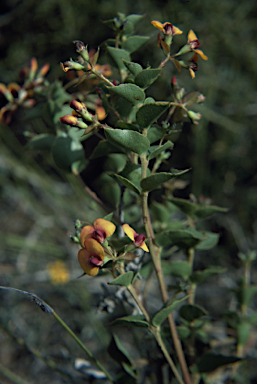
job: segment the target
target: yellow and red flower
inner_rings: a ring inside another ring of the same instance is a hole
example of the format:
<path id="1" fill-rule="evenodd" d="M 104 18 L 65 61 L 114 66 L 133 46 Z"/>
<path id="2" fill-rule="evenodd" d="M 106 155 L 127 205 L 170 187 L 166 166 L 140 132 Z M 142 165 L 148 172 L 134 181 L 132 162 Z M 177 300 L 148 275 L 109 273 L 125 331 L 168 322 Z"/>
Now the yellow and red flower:
<path id="1" fill-rule="evenodd" d="M 85 239 L 84 244 L 85 248 L 82 248 L 78 253 L 78 260 L 83 270 L 87 275 L 92 276 L 96 276 L 99 270 L 99 268 L 103 263 L 105 253 L 104 249 L 98 241 L 93 238 L 89 238 Z"/>
<path id="2" fill-rule="evenodd" d="M 188 34 L 188 44 L 190 48 L 190 50 L 195 52 L 196 53 L 204 60 L 208 60 L 208 57 L 204 54 L 202 50 L 198 49 L 200 45 L 200 43 L 196 35 L 193 30 L 190 30 Z"/>
<path id="3" fill-rule="evenodd" d="M 139 234 L 131 227 L 127 224 L 123 224 L 122 227 L 126 235 L 133 241 L 135 246 L 142 248 L 144 251 L 149 252 L 149 250 L 146 244 L 145 243 L 145 235 L 141 234 Z"/>
<path id="4" fill-rule="evenodd" d="M 158 29 L 163 33 L 164 37 L 163 38 L 159 32 L 158 37 L 158 46 L 161 46 L 167 55 L 168 55 L 170 51 L 170 47 L 174 35 L 178 35 L 183 33 L 181 30 L 169 22 L 162 23 L 156 20 L 151 21 L 152 25 Z"/>
<path id="5" fill-rule="evenodd" d="M 100 243 L 102 243 L 115 232 L 116 226 L 111 222 L 105 219 L 99 218 L 94 222 L 93 226 L 89 225 L 83 227 L 80 234 L 80 241 L 83 247 L 84 245 L 85 247 L 85 242 L 86 240 L 91 238 L 96 240 Z"/>

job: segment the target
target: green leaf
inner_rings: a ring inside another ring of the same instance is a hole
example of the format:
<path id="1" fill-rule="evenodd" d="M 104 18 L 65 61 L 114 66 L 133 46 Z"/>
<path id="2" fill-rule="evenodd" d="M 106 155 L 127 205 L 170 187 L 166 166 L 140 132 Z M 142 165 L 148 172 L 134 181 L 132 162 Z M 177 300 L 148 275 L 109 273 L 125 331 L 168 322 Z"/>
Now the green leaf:
<path id="1" fill-rule="evenodd" d="M 211 249 L 215 246 L 217 245 L 219 238 L 219 234 L 208 232 L 203 232 L 203 233 L 206 238 L 199 243 L 196 247 L 196 249 L 201 250 L 207 250 Z"/>
<path id="2" fill-rule="evenodd" d="M 106 203 L 109 204 L 114 210 L 120 203 L 120 195 L 121 193 L 120 188 L 116 181 L 109 175 L 105 173 L 101 173 L 92 183 L 92 189 L 97 192 L 98 197 Z"/>
<path id="3" fill-rule="evenodd" d="M 108 128 L 104 128 L 106 135 L 107 139 L 113 144 L 117 145 L 121 145 L 125 148 L 130 151 L 132 151 L 140 155 L 141 155 L 146 152 L 149 148 L 150 144 L 148 139 L 139 133 L 135 131 Z"/>
<path id="4" fill-rule="evenodd" d="M 84 159 L 84 152 L 82 144 L 80 142 L 73 140 L 68 136 L 63 133 L 56 138 L 53 144 L 52 149 L 52 154 L 55 162 L 58 167 L 66 171 L 70 171 L 73 163 L 80 160 L 83 161 Z"/>
<path id="5" fill-rule="evenodd" d="M 178 335 L 181 340 L 185 340 L 186 339 L 191 335 L 191 331 L 188 327 L 184 326 L 177 326 L 177 329 Z"/>
<path id="6" fill-rule="evenodd" d="M 124 153 L 118 145 L 116 146 L 112 144 L 107 140 L 101 140 L 97 145 L 94 150 L 91 156 L 90 155 L 90 159 L 95 159 L 104 156 L 114 153 Z"/>
<path id="7" fill-rule="evenodd" d="M 187 304 L 182 307 L 181 308 L 179 312 L 182 318 L 190 323 L 197 319 L 202 318 L 200 317 L 206 316 L 207 312 L 201 307 L 197 305 Z"/>
<path id="8" fill-rule="evenodd" d="M 191 228 L 186 228 L 188 229 L 172 230 L 168 230 L 160 233 L 156 235 L 156 244 L 161 247 L 175 245 L 183 249 L 186 249 L 194 247 L 198 244 L 200 240 L 202 240 L 203 236 L 201 233 Z"/>
<path id="9" fill-rule="evenodd" d="M 119 364 L 125 363 L 131 365 L 133 364 L 131 359 L 127 351 L 122 345 L 117 335 L 113 335 L 109 346 L 107 350 L 110 356 Z"/>
<path id="10" fill-rule="evenodd" d="M 121 176 L 122 175 L 115 174 L 113 175 L 111 175 L 117 179 L 117 181 L 118 181 L 126 187 L 130 189 L 135 192 L 135 193 L 140 194 L 141 192 L 136 185 L 131 182 L 131 181 L 126 178 Z"/>
<path id="11" fill-rule="evenodd" d="M 180 210 L 189 216 L 196 218 L 203 219 L 208 217 L 216 213 L 224 213 L 228 211 L 228 209 L 216 206 L 210 205 L 205 205 L 201 204 L 193 203 L 187 200 L 179 198 L 171 198 L 171 201 L 176 205 L 177 205 Z"/>
<path id="12" fill-rule="evenodd" d="M 210 277 L 220 273 L 224 273 L 226 270 L 227 269 L 220 266 L 210 266 L 204 270 L 200 271 L 195 271 L 190 277 L 190 281 L 193 283 L 197 284 L 201 283 L 206 280 Z"/>
<path id="13" fill-rule="evenodd" d="M 182 101 L 183 105 L 184 104 L 188 107 L 194 105 L 196 102 L 197 104 L 198 98 L 199 100 L 200 93 L 196 91 L 192 91 L 194 92 L 191 92 L 184 96 L 183 100 Z"/>
<path id="14" fill-rule="evenodd" d="M 168 202 L 163 203 L 159 203 L 155 201 L 151 204 L 150 208 L 151 214 L 153 214 L 155 221 L 158 221 L 162 223 L 167 223 L 165 222 L 170 221 L 171 215 L 171 214 L 177 210 L 175 206 Z"/>
<path id="15" fill-rule="evenodd" d="M 126 286 L 126 287 L 130 285 L 132 281 L 134 276 L 134 272 L 133 271 L 129 271 L 129 272 L 123 274 L 119 276 L 108 284 L 111 285 L 115 285 Z"/>
<path id="16" fill-rule="evenodd" d="M 82 159 L 84 160 L 79 160 L 75 162 L 73 162 L 71 166 L 71 170 L 73 174 L 78 175 L 86 168 L 89 162 L 87 159 Z"/>
<path id="17" fill-rule="evenodd" d="M 152 126 L 151 128 L 147 130 L 147 137 L 149 140 L 151 144 L 155 142 L 160 140 L 164 135 L 165 134 L 165 130 L 162 128 L 158 126 Z"/>
<path id="18" fill-rule="evenodd" d="M 194 367 L 191 372 L 198 373 L 206 373 L 211 372 L 220 367 L 225 365 L 232 364 L 243 360 L 234 356 L 226 356 L 218 354 L 210 353 L 206 353 Z"/>
<path id="19" fill-rule="evenodd" d="M 149 154 L 147 158 L 149 159 L 147 160 L 150 160 L 156 157 L 162 153 L 162 152 L 166 150 L 174 147 L 174 143 L 170 142 L 172 141 L 167 141 L 165 144 L 159 147 Z"/>
<path id="20" fill-rule="evenodd" d="M 129 53 L 125 50 L 108 46 L 107 49 L 107 51 L 110 55 L 116 64 L 120 71 L 125 70 L 126 70 L 126 67 L 123 61 L 123 60 L 128 61 L 130 61 L 130 57 Z"/>
<path id="21" fill-rule="evenodd" d="M 38 134 L 38 135 L 34 137 L 30 140 L 26 146 L 27 149 L 30 150 L 49 150 L 52 146 L 56 138 L 56 136 L 55 135 L 45 134 Z"/>
<path id="22" fill-rule="evenodd" d="M 124 60 L 123 61 L 128 70 L 135 76 L 144 69 L 142 67 L 140 64 Z"/>
<path id="23" fill-rule="evenodd" d="M 172 301 L 167 303 L 162 309 L 155 314 L 152 320 L 152 324 L 157 327 L 158 326 L 160 326 L 166 319 L 172 311 L 176 309 L 184 300 L 188 298 L 188 296 L 186 296 L 181 299 L 177 300 L 172 300 Z"/>
<path id="24" fill-rule="evenodd" d="M 149 68 L 143 70 L 136 75 L 134 80 L 135 84 L 144 89 L 148 88 L 152 83 L 154 83 L 161 73 L 162 71 L 162 69 L 153 69 Z"/>
<path id="25" fill-rule="evenodd" d="M 143 17 L 143 15 L 135 14 L 131 14 L 126 17 L 126 21 L 128 21 L 132 23 L 133 25 L 140 21 Z"/>
<path id="26" fill-rule="evenodd" d="M 150 37 L 148 36 L 143 36 L 135 35 L 127 38 L 122 45 L 122 48 L 130 53 L 132 53 L 142 46 L 145 42 L 149 40 Z"/>
<path id="27" fill-rule="evenodd" d="M 244 346 L 248 341 L 250 336 L 251 328 L 251 324 L 245 321 L 244 321 L 240 323 L 237 328 L 238 341 L 238 345 L 242 345 Z"/>
<path id="28" fill-rule="evenodd" d="M 146 178 L 141 181 L 141 186 L 144 192 L 145 191 L 151 191 L 160 187 L 165 182 L 173 178 L 184 174 L 189 171 L 189 169 L 181 171 L 175 170 L 174 170 L 170 172 L 160 172 L 150 176 Z"/>
<path id="29" fill-rule="evenodd" d="M 122 97 L 133 104 L 134 105 L 142 104 L 143 103 L 145 98 L 145 94 L 143 90 L 141 88 L 134 84 L 127 83 L 125 84 L 121 84 L 117 86 L 113 87 L 106 87 L 109 91 Z"/>
<path id="30" fill-rule="evenodd" d="M 149 103 L 145 104 L 139 108 L 136 114 L 136 120 L 138 124 L 142 127 L 146 128 L 150 126 L 167 110 L 171 103 L 167 102 L 156 102 L 154 103 Z"/>
<path id="31" fill-rule="evenodd" d="M 134 326 L 144 328 L 148 328 L 149 326 L 148 322 L 145 319 L 143 315 L 129 315 L 131 316 L 127 316 L 115 319 L 111 324 L 111 325 L 114 324 L 126 326 Z"/>
<path id="32" fill-rule="evenodd" d="M 191 273 L 191 266 L 185 261 L 177 261 L 175 262 L 164 262 L 162 263 L 164 275 L 173 275 L 179 277 L 180 277 L 186 281 Z"/>

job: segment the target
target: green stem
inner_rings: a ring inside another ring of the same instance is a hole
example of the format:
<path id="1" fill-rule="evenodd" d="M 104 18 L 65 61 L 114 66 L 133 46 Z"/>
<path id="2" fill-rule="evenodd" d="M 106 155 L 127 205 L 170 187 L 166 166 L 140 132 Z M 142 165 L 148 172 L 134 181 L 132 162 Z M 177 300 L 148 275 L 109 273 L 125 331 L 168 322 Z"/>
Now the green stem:
<path id="1" fill-rule="evenodd" d="M 139 299 L 137 294 L 135 288 L 130 284 L 127 288 L 133 298 L 137 304 L 142 313 L 147 321 L 150 322 L 150 317 L 148 313 Z"/>
<path id="2" fill-rule="evenodd" d="M 24 380 L 14 373 L 7 368 L 0 364 L 0 373 L 8 379 L 13 383 L 18 384 L 28 384 L 28 382 Z"/>
<path id="3" fill-rule="evenodd" d="M 164 343 L 161 337 L 159 330 L 156 331 L 151 333 L 153 333 L 155 337 L 155 338 L 165 357 L 174 375 L 180 384 L 184 384 L 184 382 L 179 373 Z"/>
<path id="4" fill-rule="evenodd" d="M 76 342 L 88 356 L 88 357 L 92 359 L 92 360 L 98 367 L 106 376 L 109 380 L 110 382 L 114 384 L 114 381 L 112 377 L 111 376 L 102 365 L 93 355 L 81 341 L 69 327 L 56 313 L 57 312 L 53 312 L 52 314 L 54 317 L 62 326 L 73 338 Z"/>
<path id="5" fill-rule="evenodd" d="M 163 302 L 166 303 L 169 299 L 167 290 L 161 265 L 161 249 L 153 243 L 154 235 L 150 218 L 148 208 L 148 193 L 143 191 L 141 196 L 142 200 L 142 207 L 144 224 L 147 237 L 149 241 L 149 247 L 152 260 L 155 269 L 161 292 Z M 168 317 L 169 324 L 174 345 L 177 356 L 180 364 L 184 379 L 186 384 L 191 384 L 191 381 L 187 365 L 181 343 L 177 333 L 176 325 L 173 318 L 172 313 Z M 142 179 L 146 177 L 147 170 L 148 166 L 148 161 L 144 153 L 140 158 L 141 161 Z M 144 130 L 142 135 L 146 135 L 147 131 L 148 130 Z"/>

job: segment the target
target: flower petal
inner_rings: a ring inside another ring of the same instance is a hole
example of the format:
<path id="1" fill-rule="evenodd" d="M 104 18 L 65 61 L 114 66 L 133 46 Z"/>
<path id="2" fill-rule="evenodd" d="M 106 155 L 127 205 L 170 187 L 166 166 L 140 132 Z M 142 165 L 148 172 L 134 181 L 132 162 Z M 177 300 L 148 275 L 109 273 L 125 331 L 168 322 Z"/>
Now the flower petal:
<path id="1" fill-rule="evenodd" d="M 84 248 L 78 252 L 78 260 L 81 266 L 81 267 L 87 275 L 92 276 L 96 276 L 99 270 L 99 267 L 94 265 L 90 262 L 90 255 L 88 251 Z"/>
<path id="2" fill-rule="evenodd" d="M 190 30 L 188 34 L 188 42 L 190 43 L 192 41 L 198 40 L 198 39 L 196 35 L 193 30 Z"/>
<path id="3" fill-rule="evenodd" d="M 194 53 L 195 52 L 204 60 L 208 60 L 208 57 L 203 53 L 204 52 L 198 49 L 194 49 Z"/>
<path id="4" fill-rule="evenodd" d="M 107 220 L 100 218 L 94 222 L 94 226 L 95 230 L 99 230 L 105 233 L 105 238 L 109 237 L 115 232 L 116 226 L 111 222 Z"/>
<path id="5" fill-rule="evenodd" d="M 90 256 L 94 256 L 98 258 L 99 260 L 103 260 L 104 258 L 105 253 L 104 249 L 98 241 L 94 239 L 90 238 L 89 238 L 85 240 L 84 243 L 85 248 L 90 255 Z"/>
<path id="6" fill-rule="evenodd" d="M 127 224 L 123 224 L 122 227 L 126 235 L 134 242 L 135 239 L 135 235 L 137 235 L 136 231 Z"/>
<path id="7" fill-rule="evenodd" d="M 160 31 L 164 32 L 164 28 L 162 23 L 156 20 L 152 20 L 154 21 L 151 21 L 151 24 L 155 27 L 159 29 Z"/>
<path id="8" fill-rule="evenodd" d="M 144 241 L 140 247 L 140 249 L 141 247 L 144 251 L 149 252 L 149 250 L 146 244 L 145 243 Z"/>
<path id="9" fill-rule="evenodd" d="M 183 30 L 182 32 L 177 26 L 176 28 L 173 24 L 173 35 L 183 34 Z"/>
<path id="10" fill-rule="evenodd" d="M 84 226 L 81 231 L 80 236 L 80 242 L 83 247 L 84 247 L 84 243 L 87 238 L 92 238 L 93 236 L 94 231 L 94 227 L 90 225 L 86 225 L 88 226 Z"/>

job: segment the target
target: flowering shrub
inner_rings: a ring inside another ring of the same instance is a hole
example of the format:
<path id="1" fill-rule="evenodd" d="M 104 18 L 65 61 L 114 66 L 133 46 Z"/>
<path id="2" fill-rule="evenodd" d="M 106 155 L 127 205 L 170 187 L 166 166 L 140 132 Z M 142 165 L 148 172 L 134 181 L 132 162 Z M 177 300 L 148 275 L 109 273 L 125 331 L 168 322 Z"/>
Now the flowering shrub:
<path id="1" fill-rule="evenodd" d="M 194 270 L 195 250 L 207 251 L 217 244 L 219 235 L 202 230 L 198 222 L 216 213 L 223 214 L 227 209 L 212 205 L 206 200 L 175 198 L 172 193 L 178 186 L 178 179 L 191 170 L 185 169 L 175 169 L 163 170 L 175 147 L 172 138 L 184 121 L 190 121 L 194 125 L 199 124 L 202 115 L 192 108 L 205 100 L 204 96 L 198 91 L 188 92 L 180 86 L 176 75 L 170 75 L 170 97 L 166 100 L 157 101 L 150 94 L 152 84 L 158 81 L 164 67 L 170 65 L 170 71 L 189 71 L 188 81 L 193 80 L 198 69 L 198 57 L 207 61 L 207 56 L 199 49 L 200 43 L 194 31 L 190 30 L 185 44 L 176 52 L 172 52 L 173 40 L 184 32 L 169 22 L 152 21 L 152 25 L 159 30 L 156 48 L 162 50 L 163 58 L 156 69 L 149 65 L 145 68 L 139 63 L 133 61 L 133 53 L 149 40 L 148 36 L 134 35 L 134 25 L 141 19 L 140 15 L 127 15 L 121 14 L 106 23 L 115 31 L 115 38 L 107 40 L 105 47 L 92 52 L 82 41 L 74 41 L 78 57 L 61 63 L 61 69 L 68 75 L 72 73 L 66 86 L 57 81 L 51 84 L 44 79 L 49 67 L 45 66 L 37 73 L 37 61 L 33 58 L 23 85 L 0 85 L 0 91 L 6 96 L 7 104 L 1 109 L 1 122 L 8 124 L 18 107 L 35 106 L 30 97 L 37 93 L 45 99 L 45 117 L 54 130 L 32 136 L 27 149 L 49 149 L 57 167 L 72 173 L 85 183 L 85 190 L 106 212 L 106 216 L 95 221 L 93 225 L 77 220 L 73 240 L 81 246 L 78 252 L 78 261 L 85 274 L 91 277 L 107 275 L 110 285 L 122 287 L 130 294 L 138 312 L 115 318 L 115 326 L 122 325 L 141 328 L 142 332 L 147 331 L 155 341 L 170 368 L 172 382 L 187 383 L 209 382 L 210 373 L 220 368 L 225 377 L 227 372 L 224 366 L 239 362 L 243 356 L 243 349 L 249 339 L 250 330 L 257 318 L 246 312 L 252 297 L 253 290 L 248 279 L 243 280 L 239 310 L 227 316 L 230 320 L 236 314 L 237 320 L 233 325 L 236 335 L 237 353 L 218 354 L 213 351 L 207 330 L 208 319 L 206 310 L 195 303 L 195 294 L 198 284 L 224 271 L 220 266 L 210 266 L 204 270 Z M 68 330 L 110 382 L 137 383 L 139 370 L 122 346 L 116 334 L 107 350 L 120 366 L 120 370 L 116 378 L 103 367 L 82 344 L 72 332 Z M 144 279 L 149 282 L 154 274 L 158 282 L 160 293 L 158 308 L 152 309 L 144 295 Z M 175 277 L 179 280 L 172 294 L 164 279 L 165 273 Z M 84 176 L 97 158 L 105 166 L 94 169 L 92 180 Z M 247 270 L 256 255 L 252 253 L 240 256 Z M 99 64 L 104 48 L 112 64 Z M 152 377 L 151 367 L 145 372 L 148 382 L 157 382 Z M 151 198 L 151 192 L 161 190 L 158 202 Z M 89 153 L 84 149 L 90 147 L 92 137 L 97 138 L 97 142 Z M 172 261 L 172 257 L 179 251 L 183 260 Z M 56 265 L 48 269 L 53 279 L 56 275 Z M 51 313 L 68 329 L 51 308 L 46 311 Z M 228 375 L 232 377 L 237 369 L 231 367 Z M 49 307 L 39 301 L 42 310 Z M 164 366 L 163 359 L 158 360 L 159 367 Z M 200 342 L 205 348 L 198 348 Z M 176 323 L 173 316 L 176 310 Z M 72 88 L 72 94 L 67 91 Z"/>

